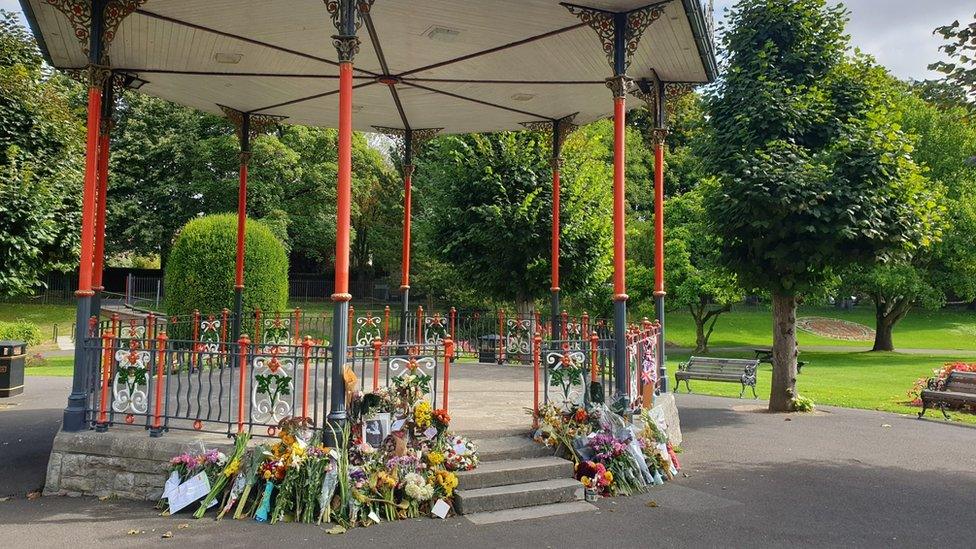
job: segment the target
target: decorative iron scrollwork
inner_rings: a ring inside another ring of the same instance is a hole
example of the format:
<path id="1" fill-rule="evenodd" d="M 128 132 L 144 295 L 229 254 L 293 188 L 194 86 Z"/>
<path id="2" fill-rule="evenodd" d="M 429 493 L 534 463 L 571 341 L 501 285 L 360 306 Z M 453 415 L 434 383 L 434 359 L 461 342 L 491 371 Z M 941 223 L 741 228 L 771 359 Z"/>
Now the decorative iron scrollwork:
<path id="1" fill-rule="evenodd" d="M 418 128 L 416 129 L 410 129 L 411 156 L 417 156 L 425 143 L 438 135 L 444 128 Z M 380 126 L 373 126 L 373 129 L 380 133 L 392 138 L 396 141 L 398 153 L 402 159 L 405 157 L 405 143 L 408 129 Z"/>
<path id="2" fill-rule="evenodd" d="M 628 91 L 632 86 L 633 80 L 625 75 L 618 75 L 613 77 L 606 79 L 606 85 L 611 91 L 614 98 L 622 98 L 626 97 Z"/>
<path id="3" fill-rule="evenodd" d="M 249 114 L 248 126 L 249 130 L 248 135 L 250 141 L 260 135 L 271 131 L 286 117 L 275 115 L 261 115 Z M 225 115 L 228 121 L 234 126 L 236 135 L 240 140 L 244 119 L 246 113 L 223 105 L 218 105 Z"/>
<path id="4" fill-rule="evenodd" d="M 68 20 L 81 46 L 82 50 L 87 56 L 90 52 L 91 30 L 93 16 L 91 0 L 44 0 L 45 3 L 52 6 L 62 13 Z M 109 0 L 105 5 L 103 13 L 102 53 L 100 62 L 107 63 L 109 46 L 113 41 L 119 26 L 124 19 L 148 0 Z"/>
<path id="5" fill-rule="evenodd" d="M 611 68 L 615 70 L 615 20 L 617 13 L 566 3 L 562 3 L 570 12 L 594 30 L 600 40 L 602 48 L 608 59 Z M 633 54 L 639 46 L 640 40 L 649 25 L 661 17 L 669 0 L 626 12 L 626 21 L 624 27 L 624 70 L 628 69 Z"/>
<path id="6" fill-rule="evenodd" d="M 519 123 L 528 130 L 547 134 L 551 136 L 554 130 L 556 133 L 556 146 L 557 150 L 561 150 L 562 146 L 569 135 L 579 127 L 574 121 L 578 113 L 574 113 L 552 121 L 531 121 Z M 561 159 L 557 155 L 553 160 L 561 165 Z M 560 167 L 554 163 L 554 168 Z"/>
<path id="7" fill-rule="evenodd" d="M 347 29 L 344 28 L 343 20 L 347 13 L 343 13 L 343 5 L 350 7 L 356 11 L 352 16 L 354 20 L 355 30 L 357 31 L 361 28 L 363 21 L 362 17 L 369 12 L 374 0 L 357 0 L 353 3 L 344 3 L 339 0 L 324 0 L 327 10 L 331 16 L 333 23 L 339 34 L 331 36 L 340 62 L 352 62 L 359 49 L 360 41 L 355 33 L 351 35 L 346 34 Z"/>

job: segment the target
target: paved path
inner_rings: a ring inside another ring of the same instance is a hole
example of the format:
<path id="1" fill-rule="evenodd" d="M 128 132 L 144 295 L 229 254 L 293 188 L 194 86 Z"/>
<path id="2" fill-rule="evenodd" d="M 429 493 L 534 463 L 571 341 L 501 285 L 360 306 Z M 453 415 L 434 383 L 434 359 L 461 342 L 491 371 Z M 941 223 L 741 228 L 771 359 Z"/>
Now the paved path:
<path id="1" fill-rule="evenodd" d="M 290 547 L 302 544 L 335 547 L 393 546 L 402 547 L 603 547 L 612 538 L 615 546 L 749 547 L 846 546 L 887 547 L 973 547 L 976 519 L 976 428 L 879 412 L 830 408 L 814 415 L 775 415 L 758 411 L 756 401 L 678 394 L 685 440 L 682 458 L 687 476 L 635 497 L 600 500 L 598 512 L 475 527 L 464 518 L 414 520 L 355 530 L 342 536 L 326 536 L 324 527 L 285 524 L 272 526 L 240 521 L 159 517 L 149 504 L 54 497 L 26 500 L 24 489 L 38 485 L 46 465 L 46 450 L 59 423 L 64 381 L 32 378 L 29 395 L 19 406 L 0 408 L 0 493 L 14 495 L 0 504 L 0 536 L 4 547 L 94 546 L 173 545 L 199 547 L 254 545 Z M 174 539 L 160 539 L 165 531 L 172 531 Z"/>

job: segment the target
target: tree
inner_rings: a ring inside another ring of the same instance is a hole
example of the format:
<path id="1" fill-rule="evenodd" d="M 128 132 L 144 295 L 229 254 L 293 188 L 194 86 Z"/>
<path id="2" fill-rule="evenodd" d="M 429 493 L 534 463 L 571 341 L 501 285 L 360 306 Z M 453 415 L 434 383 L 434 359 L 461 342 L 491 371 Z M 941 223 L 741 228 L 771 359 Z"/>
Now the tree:
<path id="1" fill-rule="evenodd" d="M 68 270 L 75 266 L 78 254 L 84 130 L 72 106 L 79 87 L 62 76 L 46 72 L 34 39 L 17 21 L 16 15 L 0 10 L 0 296 L 23 294 L 42 284 L 44 275 L 51 270 Z"/>
<path id="2" fill-rule="evenodd" d="M 856 269 L 851 277 L 855 288 L 871 297 L 876 307 L 876 335 L 873 351 L 894 351 L 893 331 L 898 322 L 906 316 L 914 306 L 937 307 L 950 298 L 972 301 L 976 296 L 976 167 L 967 161 L 976 154 L 976 131 L 965 108 L 949 104 L 933 105 L 898 85 L 894 85 L 900 110 L 900 124 L 913 140 L 912 158 L 925 169 L 934 189 L 945 189 L 938 197 L 939 204 L 947 213 L 942 220 L 942 236 L 928 247 L 919 249 L 887 263 Z M 916 94 L 925 91 L 913 86 Z"/>
<path id="3" fill-rule="evenodd" d="M 963 89 L 969 100 L 971 109 L 976 107 L 976 14 L 974 20 L 965 26 L 961 26 L 958 20 L 950 24 L 936 28 L 935 32 L 948 42 L 939 48 L 949 57 L 950 61 L 939 61 L 929 65 L 929 69 L 938 71 L 945 74 L 944 80 L 948 83 Z"/>
<path id="4" fill-rule="evenodd" d="M 418 251 L 425 251 L 434 261 L 437 280 L 471 288 L 497 301 L 514 301 L 520 314 L 531 313 L 534 300 L 549 294 L 550 276 L 551 178 L 547 138 L 530 132 L 508 132 L 486 135 L 447 136 L 432 141 L 418 159 L 416 196 Z M 609 274 L 610 229 L 610 171 L 606 160 L 610 155 L 611 127 L 605 120 L 580 129 L 567 140 L 563 150 L 565 161 L 562 173 L 561 195 L 560 284 L 566 293 L 582 295 L 605 283 Z M 426 284 L 433 282 L 421 267 L 416 278 Z M 463 296 L 465 290 L 446 290 Z M 630 140 L 639 142 L 635 133 Z"/>
<path id="5" fill-rule="evenodd" d="M 791 411 L 796 400 L 796 306 L 798 297 L 819 287 L 836 271 L 854 263 L 869 263 L 931 241 L 932 207 L 924 191 L 925 180 L 909 157 L 911 143 L 893 122 L 883 87 L 878 85 L 887 75 L 862 56 L 847 57 L 848 41 L 844 33 L 846 14 L 842 6 L 828 7 L 825 0 L 740 0 L 729 10 L 721 40 L 728 69 L 706 101 L 714 135 L 709 147 L 709 159 L 719 178 L 716 186 L 707 195 L 705 208 L 713 232 L 725 239 L 720 257 L 747 288 L 767 289 L 773 296 L 773 373 L 769 407 L 771 411 Z"/>
<path id="6" fill-rule="evenodd" d="M 687 309 L 696 325 L 695 353 L 708 352 L 708 342 L 720 315 L 731 311 L 733 305 L 743 299 L 744 294 L 739 286 L 735 275 L 722 265 L 719 252 L 723 245 L 721 238 L 709 232 L 703 204 L 704 194 L 702 187 L 668 199 L 665 204 L 665 280 L 667 291 L 667 303 L 670 309 Z M 633 257 L 641 263 L 628 268 L 634 279 L 634 293 L 640 302 L 650 302 L 653 294 L 653 275 L 650 247 L 652 227 L 650 223 L 638 225 L 639 237 L 633 240 L 642 247 Z"/>

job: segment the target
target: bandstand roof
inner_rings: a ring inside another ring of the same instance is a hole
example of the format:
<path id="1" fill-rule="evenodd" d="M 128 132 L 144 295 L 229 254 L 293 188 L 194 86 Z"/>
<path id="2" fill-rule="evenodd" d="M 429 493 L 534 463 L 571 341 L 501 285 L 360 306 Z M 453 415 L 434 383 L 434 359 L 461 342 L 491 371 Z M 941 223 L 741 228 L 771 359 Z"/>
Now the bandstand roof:
<path id="1" fill-rule="evenodd" d="M 409 128 L 442 128 L 445 133 L 522 129 L 521 122 L 554 120 L 576 113 L 575 123 L 586 123 L 609 115 L 613 108 L 605 81 L 613 73 L 597 34 L 556 0 L 376 0 L 358 33 L 362 44 L 355 58 L 353 121 L 356 130 L 374 131 L 374 127 Z M 213 113 L 221 113 L 220 105 L 249 113 L 283 116 L 287 122 L 335 128 L 338 120 L 338 64 L 331 38 L 337 32 L 322 0 L 148 0 L 121 21 L 108 51 L 112 68 L 133 74 L 145 82 L 138 91 Z M 699 0 L 667 0 L 662 15 L 647 28 L 632 57 L 627 76 L 681 83 L 704 83 L 715 79 L 716 69 L 709 27 Z M 22 0 L 22 6 L 49 63 L 64 70 L 86 66 L 87 56 L 68 18 L 50 3 L 64 4 L 66 0 Z M 648 0 L 578 0 L 578 5 L 618 12 L 648 6 Z"/>

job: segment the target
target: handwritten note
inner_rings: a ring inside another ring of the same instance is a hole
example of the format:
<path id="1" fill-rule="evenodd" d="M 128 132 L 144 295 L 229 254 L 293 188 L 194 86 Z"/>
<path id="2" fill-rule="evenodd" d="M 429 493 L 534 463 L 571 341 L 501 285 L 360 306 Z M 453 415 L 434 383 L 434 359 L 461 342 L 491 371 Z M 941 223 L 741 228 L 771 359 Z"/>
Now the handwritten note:
<path id="1" fill-rule="evenodd" d="M 452 507 L 443 499 L 438 499 L 432 507 L 431 510 L 432 514 L 442 519 L 446 518 L 446 517 Z"/>
<path id="2" fill-rule="evenodd" d="M 201 472 L 179 485 L 170 495 L 168 499 L 170 514 L 174 514 L 194 502 L 202 498 L 208 494 L 210 490 L 210 483 L 206 474 Z"/>

